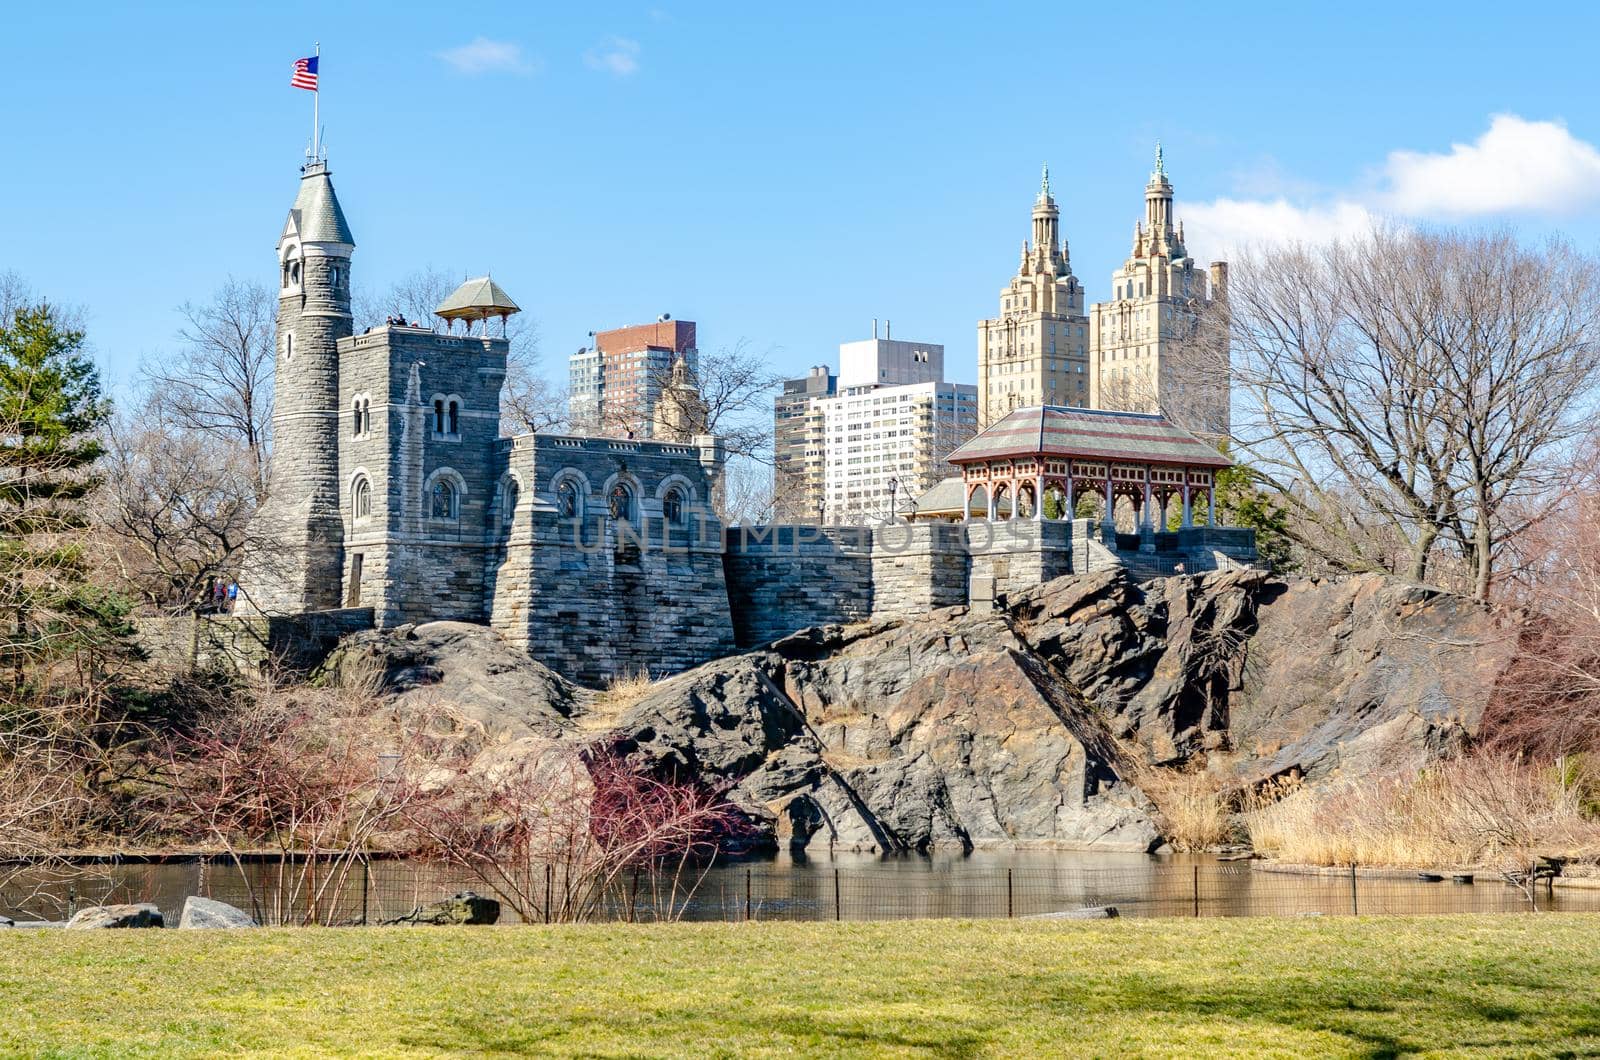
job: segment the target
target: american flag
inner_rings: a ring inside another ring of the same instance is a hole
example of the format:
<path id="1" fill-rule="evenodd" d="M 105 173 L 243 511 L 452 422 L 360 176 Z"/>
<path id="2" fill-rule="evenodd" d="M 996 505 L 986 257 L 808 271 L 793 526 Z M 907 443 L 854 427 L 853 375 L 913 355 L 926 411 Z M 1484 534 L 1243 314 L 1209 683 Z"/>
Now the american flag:
<path id="1" fill-rule="evenodd" d="M 314 56 L 299 59 L 295 61 L 291 83 L 292 87 L 314 91 L 318 91 L 318 67 L 319 57 Z"/>

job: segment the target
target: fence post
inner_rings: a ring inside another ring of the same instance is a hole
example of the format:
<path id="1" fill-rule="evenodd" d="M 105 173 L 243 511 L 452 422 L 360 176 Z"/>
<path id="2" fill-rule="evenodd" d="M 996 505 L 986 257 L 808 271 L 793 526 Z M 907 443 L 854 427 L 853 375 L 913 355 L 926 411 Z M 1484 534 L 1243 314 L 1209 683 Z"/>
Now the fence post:
<path id="1" fill-rule="evenodd" d="M 1014 918 L 1014 899 L 1013 876 L 1013 870 L 1008 867 L 1007 874 L 1007 914 L 1008 918 Z"/>
<path id="2" fill-rule="evenodd" d="M 369 860 L 363 856 L 362 863 L 362 917 L 361 921 L 364 927 L 370 925 L 369 902 L 369 890 L 370 886 L 369 873 Z"/>
<path id="3" fill-rule="evenodd" d="M 1198 864 L 1193 865 L 1193 913 L 1197 919 L 1200 915 L 1199 881 L 1200 873 L 1200 869 Z"/>
<path id="4" fill-rule="evenodd" d="M 1359 915 L 1357 889 L 1357 871 L 1355 863 L 1353 861 L 1350 866 L 1351 906 L 1352 916 Z"/>
<path id="5" fill-rule="evenodd" d="M 75 884 L 69 884 L 68 889 L 68 919 L 71 919 L 76 914 L 76 888 Z"/>
<path id="6" fill-rule="evenodd" d="M 546 924 L 551 923 L 551 892 L 553 888 L 553 865 L 547 862 L 545 870 L 544 919 Z"/>
<path id="7" fill-rule="evenodd" d="M 746 900 L 745 905 L 746 921 L 753 919 L 752 887 L 752 882 L 753 870 L 747 866 L 746 879 Z"/>
<path id="8" fill-rule="evenodd" d="M 836 916 L 836 921 L 842 921 L 842 907 L 840 883 L 840 871 L 836 867 L 833 872 L 833 878 Z"/>

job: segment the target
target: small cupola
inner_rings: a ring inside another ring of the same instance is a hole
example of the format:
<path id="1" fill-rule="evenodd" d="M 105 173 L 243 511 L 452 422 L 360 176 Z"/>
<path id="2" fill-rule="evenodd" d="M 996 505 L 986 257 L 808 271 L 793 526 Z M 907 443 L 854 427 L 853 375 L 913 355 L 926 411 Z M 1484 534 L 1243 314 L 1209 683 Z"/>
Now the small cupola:
<path id="1" fill-rule="evenodd" d="M 466 281 L 440 303 L 434 312 L 438 316 L 446 320 L 451 330 L 456 320 L 464 320 L 469 335 L 474 321 L 482 321 L 487 335 L 487 320 L 497 317 L 502 320 L 502 336 L 506 335 L 506 322 L 510 315 L 520 312 L 520 308 L 503 289 L 487 276 Z"/>

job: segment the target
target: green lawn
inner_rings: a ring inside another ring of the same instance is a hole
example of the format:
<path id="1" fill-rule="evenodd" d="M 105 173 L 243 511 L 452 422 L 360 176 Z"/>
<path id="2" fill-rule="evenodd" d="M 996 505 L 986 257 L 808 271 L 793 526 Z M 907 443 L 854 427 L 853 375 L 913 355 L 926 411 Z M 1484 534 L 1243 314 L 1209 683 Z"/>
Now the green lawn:
<path id="1" fill-rule="evenodd" d="M 0 936 L 0 1050 L 8 1054 L 415 1054 L 481 1052 L 599 1055 L 875 1054 L 884 1055 L 1365 1055 L 1442 1052 L 1534 1055 L 1600 1052 L 1600 914 L 1521 914 L 1480 917 L 1156 920 L 1079 923 L 922 921 L 909 923 L 269 930 L 240 932 L 8 932 Z"/>

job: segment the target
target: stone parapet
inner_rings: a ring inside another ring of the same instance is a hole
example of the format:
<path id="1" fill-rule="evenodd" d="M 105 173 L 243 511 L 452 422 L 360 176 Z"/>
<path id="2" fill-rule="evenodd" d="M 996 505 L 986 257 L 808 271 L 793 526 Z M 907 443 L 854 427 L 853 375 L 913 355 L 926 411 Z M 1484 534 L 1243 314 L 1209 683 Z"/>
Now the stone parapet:
<path id="1" fill-rule="evenodd" d="M 304 613 L 290 616 L 220 615 L 144 616 L 135 619 L 136 641 L 161 668 L 181 672 L 224 671 L 243 673 L 304 674 L 317 666 L 345 635 L 373 628 L 374 616 L 371 608 L 349 608 Z"/>

